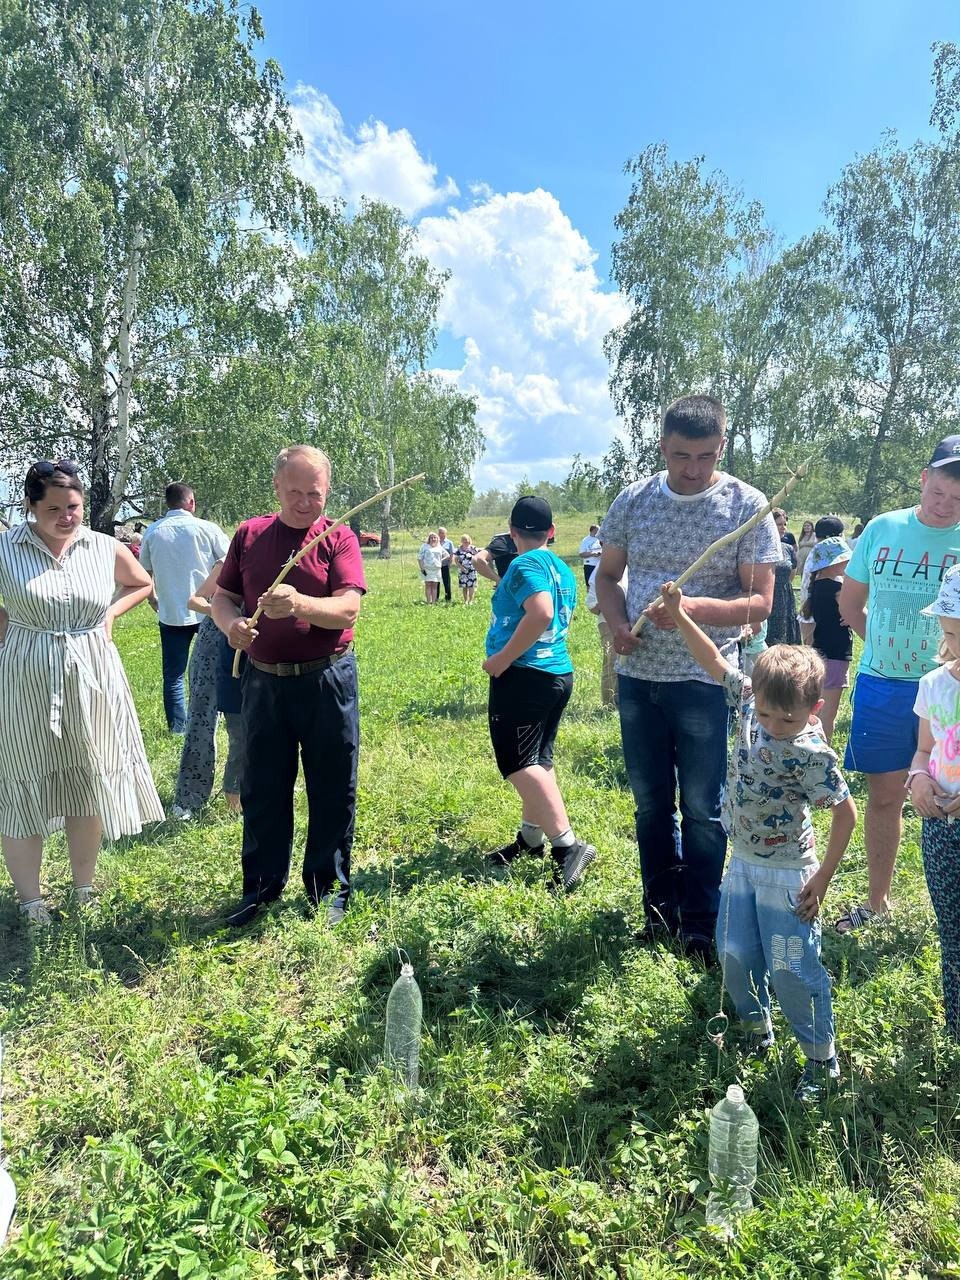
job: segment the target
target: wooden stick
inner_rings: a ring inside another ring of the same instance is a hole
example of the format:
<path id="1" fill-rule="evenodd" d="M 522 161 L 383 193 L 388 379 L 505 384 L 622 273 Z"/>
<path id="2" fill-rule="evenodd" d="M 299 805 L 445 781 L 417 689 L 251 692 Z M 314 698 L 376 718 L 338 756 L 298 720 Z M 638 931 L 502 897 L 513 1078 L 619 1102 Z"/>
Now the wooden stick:
<path id="1" fill-rule="evenodd" d="M 386 497 L 426 478 L 426 473 L 420 473 L 383 490 L 355 506 L 318 534 L 287 560 L 269 589 L 271 591 L 281 584 L 291 569 L 319 543 L 337 528 L 343 525 L 356 514 Z M 234 658 L 232 672 L 234 678 L 238 677 L 242 650 L 236 649 Z M 254 627 L 263 610 L 258 606 L 249 621 L 249 626 Z"/>
<path id="2" fill-rule="evenodd" d="M 697 572 L 722 548 L 737 540 L 754 527 L 784 501 L 799 481 L 809 473 L 814 459 L 811 457 L 801 464 L 777 493 L 759 510 L 743 524 L 710 544 L 697 560 L 677 577 L 673 583 L 680 588 Z M 638 636 L 648 619 L 644 610 L 631 629 L 631 634 Z M 661 592 L 646 608 L 651 608 L 663 598 Z"/>

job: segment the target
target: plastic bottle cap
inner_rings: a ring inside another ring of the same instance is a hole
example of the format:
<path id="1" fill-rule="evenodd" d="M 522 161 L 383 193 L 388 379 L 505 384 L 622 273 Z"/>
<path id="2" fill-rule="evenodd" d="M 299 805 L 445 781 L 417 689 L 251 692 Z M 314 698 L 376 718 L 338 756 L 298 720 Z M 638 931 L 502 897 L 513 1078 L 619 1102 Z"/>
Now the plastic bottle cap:
<path id="1" fill-rule="evenodd" d="M 414 970 L 412 964 L 408 963 L 403 963 L 401 967 L 401 977 L 409 978 L 414 976 Z M 741 1094 L 741 1101 L 742 1099 L 742 1092 Z"/>
<path id="2" fill-rule="evenodd" d="M 729 1085 L 727 1091 L 726 1096 L 726 1100 L 735 1104 L 744 1104 L 745 1098 L 742 1087 L 738 1085 Z"/>

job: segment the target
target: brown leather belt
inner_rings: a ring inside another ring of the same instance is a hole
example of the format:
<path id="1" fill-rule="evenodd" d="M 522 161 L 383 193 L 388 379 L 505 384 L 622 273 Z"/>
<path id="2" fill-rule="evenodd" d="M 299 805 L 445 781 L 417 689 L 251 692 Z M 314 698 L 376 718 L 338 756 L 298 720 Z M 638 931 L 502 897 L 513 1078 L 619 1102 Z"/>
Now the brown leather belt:
<path id="1" fill-rule="evenodd" d="M 352 652 L 352 643 L 343 649 L 330 655 L 318 659 L 300 663 L 279 663 L 275 664 L 265 663 L 249 657 L 253 667 L 265 673 L 281 677 L 298 676 L 325 669 L 341 660 Z"/>

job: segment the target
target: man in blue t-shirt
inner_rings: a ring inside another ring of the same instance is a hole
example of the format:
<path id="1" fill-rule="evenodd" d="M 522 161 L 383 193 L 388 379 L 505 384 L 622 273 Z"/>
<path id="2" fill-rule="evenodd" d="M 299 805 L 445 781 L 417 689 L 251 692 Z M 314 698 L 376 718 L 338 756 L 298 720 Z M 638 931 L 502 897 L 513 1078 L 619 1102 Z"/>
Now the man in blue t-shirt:
<path id="1" fill-rule="evenodd" d="M 543 499 L 527 495 L 516 502 L 510 516 L 510 533 L 519 553 L 507 569 L 492 598 L 492 618 L 486 641 L 485 672 L 491 677 L 488 707 L 491 740 L 499 769 L 522 798 L 522 823 L 515 840 L 490 856 L 498 865 L 508 865 L 522 853 L 544 854 L 544 836 L 549 840 L 557 872 L 567 891 L 578 883 L 597 851 L 573 833 L 553 770 L 553 751 L 559 723 L 573 690 L 573 669 L 565 642 L 576 601 L 576 579 L 566 564 L 545 547 L 554 532 L 551 508 Z"/>
<path id="2" fill-rule="evenodd" d="M 865 526 L 848 565 L 838 601 L 842 620 L 865 641 L 852 697 L 852 723 L 843 766 L 866 774 L 868 793 L 864 824 L 869 886 L 868 901 L 851 908 L 836 922 L 839 932 L 848 932 L 887 912 L 897 850 L 901 836 L 905 782 L 917 744 L 918 722 L 914 707 L 919 679 L 936 666 L 940 632 L 937 620 L 920 612 L 936 598 L 944 573 L 960 559 L 960 434 L 941 440 L 921 478 L 920 500 L 916 506 L 879 515 Z"/>

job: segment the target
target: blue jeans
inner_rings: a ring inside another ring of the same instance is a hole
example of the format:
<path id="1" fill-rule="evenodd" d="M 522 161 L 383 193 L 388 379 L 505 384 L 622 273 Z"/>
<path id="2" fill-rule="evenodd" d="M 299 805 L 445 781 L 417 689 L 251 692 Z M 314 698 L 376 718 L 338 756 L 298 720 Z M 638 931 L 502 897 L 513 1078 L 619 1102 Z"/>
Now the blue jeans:
<path id="1" fill-rule="evenodd" d="M 803 921 L 794 913 L 798 892 L 817 868 L 816 864 L 796 868 L 759 865 L 733 856 L 724 879 L 716 934 L 717 950 L 723 969 L 725 986 L 744 1025 L 753 1032 L 771 1034 L 770 983 L 805 1056 L 824 1062 L 835 1054 L 834 1025 L 830 979 L 820 960 L 821 927 L 819 920 Z"/>
<path id="2" fill-rule="evenodd" d="M 729 712 L 723 687 L 698 681 L 654 682 L 620 675 L 618 684 L 620 721 L 625 764 L 636 807 L 636 829 L 644 891 L 644 908 L 648 924 L 664 926 L 685 939 L 707 941 L 714 935 L 727 840 L 720 819 L 722 789 L 726 778 Z"/>
<path id="3" fill-rule="evenodd" d="M 181 733 L 186 730 L 187 710 L 184 692 L 184 678 L 187 668 L 191 642 L 199 629 L 199 624 L 179 626 L 165 624 L 159 623 L 162 661 L 163 701 L 168 727 L 172 732 Z"/>

